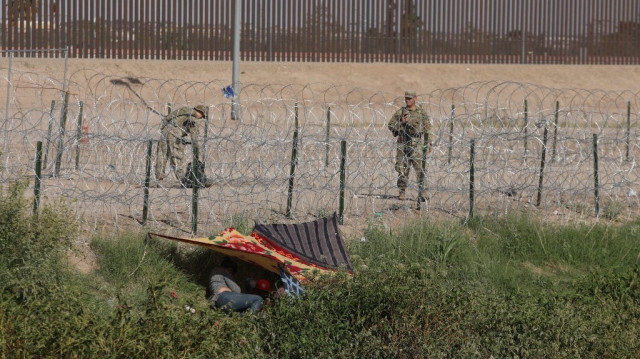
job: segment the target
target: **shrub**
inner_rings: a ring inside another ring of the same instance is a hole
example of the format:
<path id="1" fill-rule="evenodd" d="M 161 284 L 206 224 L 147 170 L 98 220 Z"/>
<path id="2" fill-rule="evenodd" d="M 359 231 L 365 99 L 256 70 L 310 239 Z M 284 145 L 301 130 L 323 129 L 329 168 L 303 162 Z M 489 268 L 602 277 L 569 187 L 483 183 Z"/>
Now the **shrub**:
<path id="1" fill-rule="evenodd" d="M 26 302 L 49 291 L 56 289 L 57 283 L 66 273 L 62 265 L 64 251 L 70 249 L 77 234 L 77 229 L 71 211 L 62 204 L 45 206 L 39 214 L 31 215 L 24 194 L 26 183 L 15 183 L 10 185 L 7 192 L 1 191 L 0 198 L 0 270 L 0 287 L 5 295 L 12 296 L 17 302 Z"/>

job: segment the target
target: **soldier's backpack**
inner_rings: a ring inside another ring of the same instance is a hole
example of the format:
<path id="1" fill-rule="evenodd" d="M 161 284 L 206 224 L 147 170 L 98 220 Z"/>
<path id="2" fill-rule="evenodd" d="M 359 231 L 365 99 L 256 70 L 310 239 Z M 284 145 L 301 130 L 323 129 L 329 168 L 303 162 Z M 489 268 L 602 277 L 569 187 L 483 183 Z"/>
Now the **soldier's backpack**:
<path id="1" fill-rule="evenodd" d="M 210 181 L 206 177 L 205 170 L 205 166 L 203 162 L 197 160 L 196 168 L 196 172 L 195 181 L 196 185 L 200 188 L 208 187 Z M 180 181 L 182 185 L 187 188 L 193 188 L 194 184 L 193 167 L 191 162 L 187 165 L 187 169 L 184 177 Z"/>

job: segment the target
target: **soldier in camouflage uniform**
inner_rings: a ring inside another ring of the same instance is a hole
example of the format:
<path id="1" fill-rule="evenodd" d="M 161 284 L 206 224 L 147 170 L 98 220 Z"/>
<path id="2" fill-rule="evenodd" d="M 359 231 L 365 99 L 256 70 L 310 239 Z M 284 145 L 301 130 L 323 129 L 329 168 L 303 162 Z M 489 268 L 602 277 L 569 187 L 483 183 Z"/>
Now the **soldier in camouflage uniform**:
<path id="1" fill-rule="evenodd" d="M 190 144 L 194 150 L 199 149 L 198 138 L 201 135 L 207 113 L 205 106 L 200 105 L 195 107 L 183 107 L 164 117 L 162 121 L 161 136 L 157 149 L 155 175 L 157 180 L 163 180 L 165 176 L 165 167 L 168 159 L 177 179 L 182 183 L 187 172 L 187 164 L 191 162 L 191 158 L 185 160 L 185 151 L 186 145 Z"/>
<path id="2" fill-rule="evenodd" d="M 420 182 L 424 174 L 421 167 L 422 163 L 422 148 L 423 144 L 422 135 L 429 135 L 430 127 L 429 117 L 421 106 L 416 105 L 416 93 L 412 91 L 405 91 L 405 106 L 395 112 L 388 124 L 388 128 L 397 139 L 396 161 L 395 168 L 399 175 L 397 182 L 399 193 L 398 199 L 405 200 L 405 193 L 408 183 L 411 167 L 413 167 L 419 182 Z"/>

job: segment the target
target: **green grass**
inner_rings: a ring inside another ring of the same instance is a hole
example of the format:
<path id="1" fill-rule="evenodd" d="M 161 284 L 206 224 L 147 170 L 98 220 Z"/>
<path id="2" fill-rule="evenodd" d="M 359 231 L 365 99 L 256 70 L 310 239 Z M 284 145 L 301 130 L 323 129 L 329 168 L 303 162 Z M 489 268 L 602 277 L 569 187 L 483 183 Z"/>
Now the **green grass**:
<path id="1" fill-rule="evenodd" d="M 564 226 L 544 224 L 532 217 L 476 218 L 468 223 L 416 221 L 401 228 L 384 229 L 374 220 L 363 234 L 366 240 L 349 240 L 348 247 L 355 269 L 352 276 L 343 272 L 308 283 L 305 297 L 278 299 L 259 316 L 230 316 L 209 307 L 205 288 L 209 271 L 222 257 L 214 252 L 161 240 L 147 240 L 144 233 L 131 233 L 117 238 L 95 237 L 90 246 L 96 256 L 96 270 L 86 276 L 67 266 L 64 258 L 77 231 L 65 207 L 44 208 L 37 217 L 32 216 L 21 184 L 2 189 L 0 204 L 0 358 L 39 357 L 143 357 L 322 358 L 509 357 L 611 358 L 640 356 L 640 220 L 625 223 Z M 249 231 L 248 219 L 238 216 L 232 222 L 243 234 Z M 253 270 L 249 264 L 240 267 L 239 282 Z M 185 310 L 185 305 L 196 309 L 195 313 Z"/>

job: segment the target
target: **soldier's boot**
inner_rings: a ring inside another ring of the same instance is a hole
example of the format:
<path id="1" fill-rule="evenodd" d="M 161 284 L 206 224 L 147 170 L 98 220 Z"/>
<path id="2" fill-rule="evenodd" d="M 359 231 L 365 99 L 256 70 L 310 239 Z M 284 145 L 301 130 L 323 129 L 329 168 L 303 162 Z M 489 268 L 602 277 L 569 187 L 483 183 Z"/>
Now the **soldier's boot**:
<path id="1" fill-rule="evenodd" d="M 196 185 L 200 188 L 208 188 L 212 186 L 213 184 L 213 180 L 208 178 L 207 178 L 202 181 L 196 180 Z M 180 182 L 181 186 L 185 188 L 191 188 L 195 185 L 194 184 L 190 178 L 185 177 L 180 180 Z"/>
<path id="2" fill-rule="evenodd" d="M 406 196 L 405 194 L 405 190 L 401 189 L 399 192 L 398 199 L 401 200 L 405 200 Z"/>

